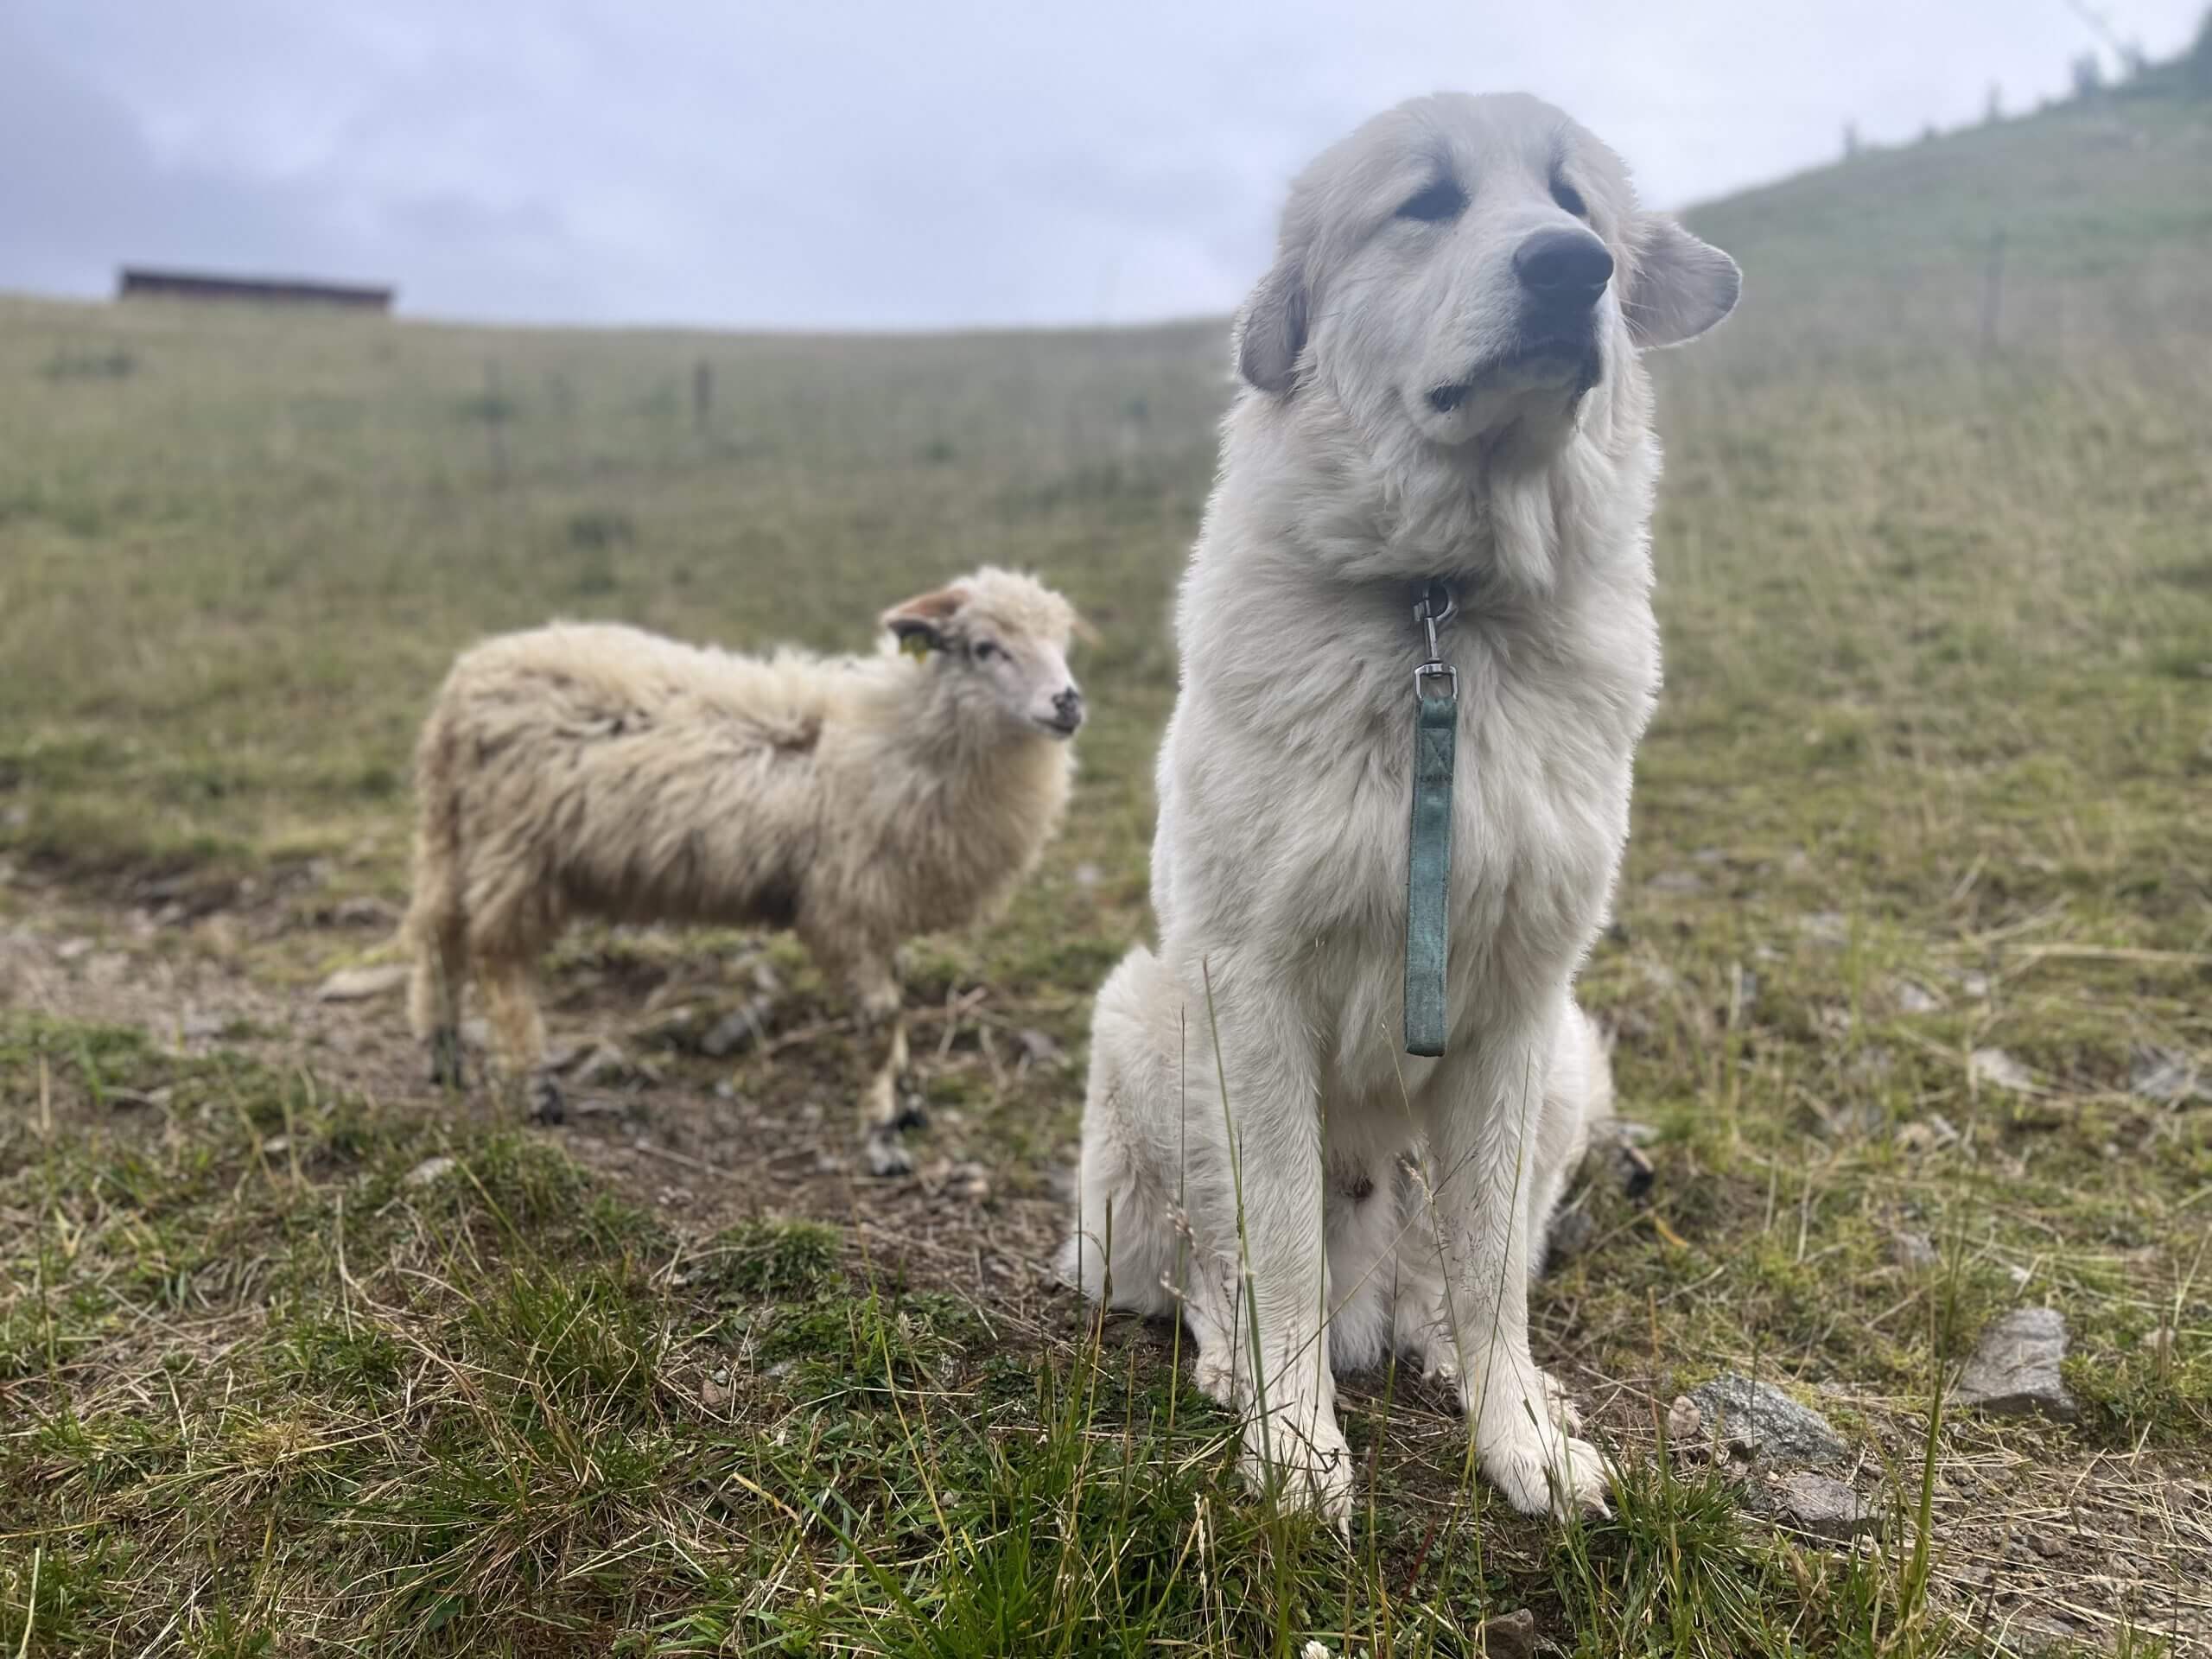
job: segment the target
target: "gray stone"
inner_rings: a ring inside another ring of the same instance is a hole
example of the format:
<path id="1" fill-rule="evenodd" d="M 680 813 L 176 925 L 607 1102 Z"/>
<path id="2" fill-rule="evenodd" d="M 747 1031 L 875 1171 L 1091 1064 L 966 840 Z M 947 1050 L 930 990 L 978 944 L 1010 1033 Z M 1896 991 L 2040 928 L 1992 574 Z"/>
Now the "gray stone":
<path id="1" fill-rule="evenodd" d="M 1471 1651 L 1489 1659 L 1534 1659 L 1538 1650 L 1535 1623 L 1532 1611 L 1525 1608 L 1484 1621 L 1476 1630 Z"/>
<path id="2" fill-rule="evenodd" d="M 1874 1532 L 1878 1519 L 1847 1484 L 1832 1477 L 1811 1471 L 1796 1471 L 1783 1478 L 1775 1487 L 1773 1496 L 1781 1516 L 1792 1529 L 1822 1541 L 1846 1544 L 1859 1535 Z"/>
<path id="3" fill-rule="evenodd" d="M 1892 983 L 1893 999 L 1900 1013 L 1910 1015 L 1931 1014 L 1941 1010 L 1943 1006 L 1942 1000 L 1923 984 L 1910 979 L 1898 979 Z"/>
<path id="4" fill-rule="evenodd" d="M 766 1034 L 765 1018 L 771 1007 L 767 998 L 762 995 L 750 1000 L 715 1023 L 699 1041 L 700 1051 L 709 1058 L 721 1059 L 760 1043 Z"/>
<path id="5" fill-rule="evenodd" d="M 1662 870 L 1650 877 L 1645 886 L 1653 893 L 1686 894 L 1701 893 L 1707 887 L 1705 879 L 1695 871 L 1684 869 Z"/>
<path id="6" fill-rule="evenodd" d="M 1952 1395 L 1954 1405 L 2004 1415 L 2042 1414 L 2070 1421 L 2076 1414 L 2076 1404 L 2062 1381 L 2061 1370 L 2069 1338 L 2061 1313 L 2050 1307 L 2024 1307 L 2013 1310 L 1989 1328 L 1964 1369 Z"/>
<path id="7" fill-rule="evenodd" d="M 404 1185 L 412 1187 L 423 1187 L 431 1185 L 456 1166 L 456 1159 L 447 1155 L 438 1155 L 429 1159 L 419 1164 L 404 1178 Z"/>
<path id="8" fill-rule="evenodd" d="M 339 1002 L 365 1001 L 392 993 L 405 984 L 411 970 L 406 963 L 391 963 L 340 969 L 324 981 L 315 993 L 317 1001 Z"/>
<path id="9" fill-rule="evenodd" d="M 594 1047 L 574 1072 L 575 1081 L 581 1085 L 614 1084 L 632 1080 L 638 1076 L 638 1071 L 620 1046 L 603 1040 Z"/>
<path id="10" fill-rule="evenodd" d="M 1666 1431 L 1669 1443 L 1678 1447 L 1691 1445 L 1698 1440 L 1703 1426 L 1701 1411 L 1695 1402 L 1687 1395 L 1678 1395 L 1670 1405 L 1665 1421 Z"/>
<path id="11" fill-rule="evenodd" d="M 1032 1065 L 1040 1065 L 1057 1061 L 1061 1058 L 1063 1052 L 1060 1045 L 1046 1032 L 1032 1028 L 1024 1028 L 1017 1033 L 1016 1043 L 1027 1061 Z"/>
<path id="12" fill-rule="evenodd" d="M 1690 1396 L 1708 1427 L 1724 1437 L 1732 1452 L 1762 1457 L 1772 1463 L 1818 1464 L 1837 1462 L 1847 1452 L 1846 1442 L 1825 1417 L 1796 1402 L 1775 1386 L 1731 1372 L 1700 1386 Z"/>
<path id="13" fill-rule="evenodd" d="M 1969 1075 L 1972 1082 L 2020 1093 L 2037 1094 L 2044 1091 L 2025 1067 L 2003 1050 L 1992 1047 L 1974 1049 L 1969 1057 Z"/>
<path id="14" fill-rule="evenodd" d="M 1814 944 L 1830 948 L 1840 948 L 1848 944 L 1850 935 L 1849 919 L 1839 912 L 1823 911 L 1806 913 L 1799 918 L 1800 931 Z"/>
<path id="15" fill-rule="evenodd" d="M 1910 1271 L 1921 1271 L 1935 1267 L 1940 1262 L 1940 1256 L 1931 1241 L 1924 1235 L 1900 1230 L 1892 1236 L 1893 1252 L 1898 1265 Z"/>
<path id="16" fill-rule="evenodd" d="M 2130 1089 L 2137 1096 L 2163 1103 L 2177 1105 L 2196 1101 L 2212 1101 L 2212 1083 L 2209 1083 L 2188 1055 L 2163 1046 L 2142 1045 L 2132 1050 Z"/>

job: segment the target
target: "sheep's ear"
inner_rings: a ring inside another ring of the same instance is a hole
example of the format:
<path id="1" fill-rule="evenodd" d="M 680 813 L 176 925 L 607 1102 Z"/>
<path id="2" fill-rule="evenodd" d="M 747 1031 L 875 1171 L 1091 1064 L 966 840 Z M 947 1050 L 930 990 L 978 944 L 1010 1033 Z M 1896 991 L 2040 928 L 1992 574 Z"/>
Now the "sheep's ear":
<path id="1" fill-rule="evenodd" d="M 1634 283 L 1625 308 L 1632 335 L 1639 347 L 1664 347 L 1693 340 L 1720 321 L 1735 307 L 1741 288 L 1741 271 L 1731 256 L 1692 235 L 1672 219 L 1655 214 L 1638 214 L 1630 234 L 1636 252 Z"/>
<path id="2" fill-rule="evenodd" d="M 1240 372 L 1256 390 L 1280 395 L 1294 387 L 1297 362 L 1306 345 L 1307 327 L 1307 293 L 1303 255 L 1286 251 L 1251 295 L 1240 313 L 1237 331 L 1237 359 Z"/>
<path id="3" fill-rule="evenodd" d="M 946 645 L 944 627 L 966 596 L 956 586 L 912 598 L 887 612 L 880 622 L 902 645 L 917 644 L 929 650 L 942 650 Z"/>

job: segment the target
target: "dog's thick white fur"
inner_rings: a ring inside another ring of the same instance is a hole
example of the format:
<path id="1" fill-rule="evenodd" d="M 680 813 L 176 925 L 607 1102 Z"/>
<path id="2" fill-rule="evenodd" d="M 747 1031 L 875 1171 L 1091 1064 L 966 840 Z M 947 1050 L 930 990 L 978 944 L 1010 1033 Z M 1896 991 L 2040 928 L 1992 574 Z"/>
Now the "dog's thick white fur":
<path id="1" fill-rule="evenodd" d="M 1631 762 L 1660 683 L 1646 532 L 1657 462 L 1642 352 L 1700 334 L 1734 305 L 1735 264 L 1670 221 L 1639 210 L 1618 158 L 1562 113 L 1520 96 L 1424 98 L 1383 114 L 1323 155 L 1293 187 L 1275 264 L 1239 319 L 1240 394 L 1224 423 L 1220 474 L 1179 603 L 1181 692 L 1160 755 L 1152 889 L 1160 947 L 1125 959 L 1098 996 L 1069 1278 L 1122 1307 L 1184 1313 L 1196 1338 L 1200 1384 L 1245 1414 L 1245 1469 L 1342 1521 L 1351 1503 L 1351 1459 L 1334 1413 L 1332 1369 L 1372 1363 L 1393 1344 L 1433 1371 L 1456 1374 L 1481 1469 L 1523 1511 L 1603 1507 L 1605 1466 L 1529 1350 L 1526 1293 L 1554 1207 L 1611 1090 L 1605 1053 L 1572 996 L 1573 977 L 1605 918 L 1628 827 Z M 1402 1052 L 1402 1028 L 1418 594 L 1440 579 L 1458 598 L 1441 648 L 1459 680 L 1446 1054 L 1431 1061 Z"/>

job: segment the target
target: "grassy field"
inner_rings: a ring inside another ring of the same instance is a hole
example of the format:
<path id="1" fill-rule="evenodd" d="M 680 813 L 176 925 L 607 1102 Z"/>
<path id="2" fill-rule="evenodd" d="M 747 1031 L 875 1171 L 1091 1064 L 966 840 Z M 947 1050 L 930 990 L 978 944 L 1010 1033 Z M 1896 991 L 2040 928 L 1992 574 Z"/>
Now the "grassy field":
<path id="1" fill-rule="evenodd" d="M 2212 111 L 2150 97 L 2070 108 L 1857 161 L 1712 207 L 1696 220 L 1747 272 L 1739 316 L 1658 368 L 1669 466 L 1656 532 L 1669 683 L 1644 758 L 1620 925 L 1588 969 L 1586 999 L 1615 1026 L 1624 1115 L 1650 1126 L 1657 1187 L 1641 1206 L 1592 1165 L 1585 1242 L 1535 1298 L 1536 1346 L 1623 1463 L 1616 1518 L 1563 1529 L 1507 1515 L 1466 1470 L 1465 1434 L 1436 1391 L 1383 1375 L 1347 1390 L 1346 1429 L 1367 1467 L 1351 1547 L 1241 1495 L 1232 1424 L 1178 1377 L 1171 1332 L 1086 1318 L 1045 1278 L 1077 1118 L 1087 996 L 1146 920 L 1150 757 L 1174 686 L 1166 607 L 1208 485 L 1228 371 L 1224 327 L 874 340 L 508 333 L 207 310 L 0 305 L 0 1652 L 1252 1655 L 1520 1653 L 1513 1612 L 1564 1654 L 2191 1653 L 2212 1641 Z M 562 614 L 622 618 L 696 638 L 860 648 L 886 602 L 984 560 L 1034 567 L 1070 592 L 1099 632 L 1077 664 L 1096 707 L 1070 827 L 1002 926 L 918 950 L 911 995 L 933 1124 L 914 1180 L 870 1184 L 842 1163 L 851 1106 L 839 1007 L 783 940 L 670 931 L 579 934 L 553 965 L 555 1039 L 591 1049 L 569 1128 L 526 1130 L 500 1103 L 429 1092 L 393 1003 L 316 1001 L 331 969 L 381 961 L 404 889 L 412 731 L 451 653 L 478 633 Z M 1661 1439 L 1675 1395 L 1729 1369 L 1778 1381 L 1843 1430 L 1873 1530 L 1848 1549 L 1779 1533 L 1762 1515 L 1766 1470 Z M 1930 1411 L 1980 1331 L 2013 1305 L 2056 1306 L 2069 1325 L 2073 1423 Z M 715 1059 L 698 1034 L 752 997 L 770 1009 L 767 1043 Z"/>

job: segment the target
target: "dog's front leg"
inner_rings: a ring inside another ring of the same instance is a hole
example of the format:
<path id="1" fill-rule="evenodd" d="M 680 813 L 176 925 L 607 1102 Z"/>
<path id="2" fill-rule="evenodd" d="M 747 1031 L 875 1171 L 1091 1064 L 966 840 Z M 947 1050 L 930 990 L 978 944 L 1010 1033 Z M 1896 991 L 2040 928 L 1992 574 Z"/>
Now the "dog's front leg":
<path id="1" fill-rule="evenodd" d="M 1546 1013 L 1473 1036 L 1443 1062 L 1425 1095 L 1427 1158 L 1423 1176 L 1433 1198 L 1444 1268 L 1446 1319 L 1459 1354 L 1461 1395 L 1482 1471 L 1526 1514 L 1604 1510 L 1607 1478 L 1600 1452 L 1562 1427 L 1559 1389 L 1533 1363 L 1529 1344 L 1529 1194 L 1544 1097 L 1552 1016 Z"/>
<path id="2" fill-rule="evenodd" d="M 1341 1527 L 1348 1526 L 1351 1503 L 1351 1458 L 1336 1417 L 1324 1311 L 1326 1289 L 1322 1144 L 1314 1044 L 1307 1021 L 1271 985 L 1239 983 L 1235 972 L 1213 978 L 1211 1027 L 1217 1031 L 1227 1107 L 1214 1087 L 1192 1088 L 1193 1112 L 1203 1099 L 1227 1134 L 1232 1178 L 1226 1195 L 1231 1213 L 1208 1218 L 1207 1230 L 1244 1266 L 1230 1308 L 1237 1398 L 1244 1412 L 1243 1471 L 1256 1488 L 1280 1475 L 1284 1503 L 1313 1509 Z"/>

